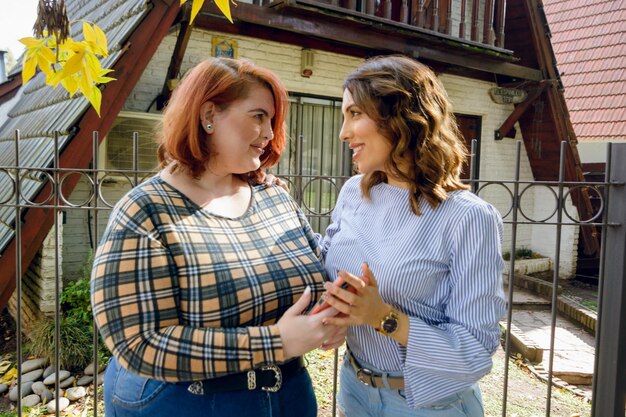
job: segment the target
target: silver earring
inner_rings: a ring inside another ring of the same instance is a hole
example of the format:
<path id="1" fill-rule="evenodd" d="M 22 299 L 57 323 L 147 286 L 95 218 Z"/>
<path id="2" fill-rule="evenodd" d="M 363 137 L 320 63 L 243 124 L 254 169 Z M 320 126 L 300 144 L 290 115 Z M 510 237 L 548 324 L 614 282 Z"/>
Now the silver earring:
<path id="1" fill-rule="evenodd" d="M 206 126 L 207 130 L 211 130 L 213 129 L 213 125 L 210 123 L 209 122 Z"/>

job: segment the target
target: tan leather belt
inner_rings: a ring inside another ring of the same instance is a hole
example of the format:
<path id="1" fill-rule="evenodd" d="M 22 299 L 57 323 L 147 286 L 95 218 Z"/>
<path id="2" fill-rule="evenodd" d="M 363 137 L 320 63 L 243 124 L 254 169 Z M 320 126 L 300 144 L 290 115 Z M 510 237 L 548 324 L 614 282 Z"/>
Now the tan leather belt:
<path id="1" fill-rule="evenodd" d="M 384 378 L 382 373 L 372 371 L 372 370 L 360 366 L 350 351 L 351 350 L 347 350 L 348 359 L 350 364 L 356 372 L 357 379 L 366 386 L 370 386 L 376 388 L 387 388 L 399 390 L 404 389 L 404 378 L 397 376 L 388 376 Z M 385 385 L 385 378 L 387 382 Z"/>

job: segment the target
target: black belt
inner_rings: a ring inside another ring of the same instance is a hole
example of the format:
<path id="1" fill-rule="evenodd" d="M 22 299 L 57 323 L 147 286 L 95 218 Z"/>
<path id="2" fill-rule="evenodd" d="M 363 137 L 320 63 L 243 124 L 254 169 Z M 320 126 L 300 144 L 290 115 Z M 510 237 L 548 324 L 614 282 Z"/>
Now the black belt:
<path id="1" fill-rule="evenodd" d="M 274 364 L 268 365 L 248 371 L 200 381 L 189 382 L 180 384 L 189 384 L 188 391 L 194 394 L 200 395 L 212 393 L 219 393 L 242 390 L 254 390 L 259 389 L 270 392 L 276 392 L 281 388 L 283 380 L 295 375 L 301 369 L 305 367 L 304 359 L 300 357 L 283 364 L 278 365 Z"/>
<path id="2" fill-rule="evenodd" d="M 355 371 L 358 380 L 365 385 L 375 388 L 387 388 L 399 390 L 404 389 L 404 378 L 399 376 L 388 376 L 384 377 L 382 373 L 375 372 L 367 368 L 362 368 L 349 349 L 347 351 L 348 361 Z M 385 385 L 385 379 L 387 383 Z"/>

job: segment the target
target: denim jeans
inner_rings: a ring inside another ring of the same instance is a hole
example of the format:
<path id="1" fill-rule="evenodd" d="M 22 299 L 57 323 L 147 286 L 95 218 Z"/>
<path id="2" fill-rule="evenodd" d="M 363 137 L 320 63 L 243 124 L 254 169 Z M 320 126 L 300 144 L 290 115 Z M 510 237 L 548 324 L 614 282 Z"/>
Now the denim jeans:
<path id="1" fill-rule="evenodd" d="M 427 407 L 414 409 L 408 407 L 403 390 L 395 390 L 387 388 L 374 388 L 363 384 L 357 379 L 356 372 L 345 358 L 341 371 L 340 387 L 338 395 L 338 405 L 340 412 L 346 417 L 483 417 L 484 413 L 481 394 L 477 383 L 462 392 L 451 395 Z M 367 364 L 361 364 L 371 369 Z"/>
<path id="2" fill-rule="evenodd" d="M 159 417 L 215 416 L 234 417 L 317 417 L 317 404 L 308 372 L 304 367 L 295 375 L 284 380 L 281 389 L 276 392 L 268 392 L 260 390 L 246 390 L 221 393 L 206 393 L 202 395 L 191 394 L 187 389 L 188 385 L 165 382 L 140 376 L 123 368 L 116 359 L 112 358 L 106 371 L 104 382 L 105 417 L 136 417 L 140 416 Z"/>

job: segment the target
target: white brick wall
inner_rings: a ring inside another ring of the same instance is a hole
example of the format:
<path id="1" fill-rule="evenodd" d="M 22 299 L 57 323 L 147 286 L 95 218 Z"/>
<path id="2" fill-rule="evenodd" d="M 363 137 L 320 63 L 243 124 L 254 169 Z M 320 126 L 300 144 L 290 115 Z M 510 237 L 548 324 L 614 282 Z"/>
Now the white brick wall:
<path id="1" fill-rule="evenodd" d="M 53 316 L 55 311 L 56 293 L 55 289 L 56 283 L 56 265 L 58 265 L 58 274 L 63 277 L 63 262 L 62 249 L 64 245 L 63 238 L 64 229 L 59 215 L 59 246 L 60 252 L 57 260 L 56 254 L 55 229 L 51 229 L 22 279 L 21 315 L 23 330 L 26 334 L 42 315 Z M 9 300 L 8 305 L 9 311 L 13 317 L 17 318 L 17 291 L 15 291 Z M 64 288 L 61 280 L 59 292 Z"/>

